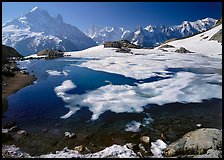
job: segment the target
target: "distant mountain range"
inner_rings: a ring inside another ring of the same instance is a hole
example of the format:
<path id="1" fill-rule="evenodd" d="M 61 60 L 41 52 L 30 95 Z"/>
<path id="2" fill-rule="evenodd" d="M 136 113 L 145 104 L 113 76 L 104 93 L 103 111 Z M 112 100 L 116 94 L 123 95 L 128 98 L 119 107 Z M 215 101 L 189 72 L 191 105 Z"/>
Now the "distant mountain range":
<path id="1" fill-rule="evenodd" d="M 12 20 L 8 22 L 2 26 L 2 43 L 5 45 L 10 46 L 16 49 L 20 53 L 25 56 L 28 55 L 33 54 L 46 48 L 51 49 L 59 49 L 63 51 L 72 51 L 85 49 L 97 45 L 94 40 L 93 40 L 87 36 L 76 27 L 69 24 L 64 23 L 61 14 L 54 18 L 50 16 L 47 11 L 36 7 L 31 10 L 31 11 L 20 17 Z"/>
<path id="2" fill-rule="evenodd" d="M 173 26 L 167 27 L 163 25 L 153 26 L 149 25 L 144 28 L 140 26 L 136 27 L 135 31 L 131 31 L 122 27 L 121 28 L 115 27 L 101 27 L 91 26 L 85 34 L 76 27 L 69 24 L 64 23 L 61 14 L 55 17 L 51 17 L 47 11 L 39 8 L 35 7 L 27 13 L 2 25 L 2 44 L 15 48 L 18 52 L 24 56 L 30 55 L 42 50 L 47 49 L 58 49 L 64 51 L 74 51 L 81 50 L 92 47 L 97 45 L 102 44 L 107 41 L 115 41 L 124 39 L 128 40 L 133 43 L 142 47 L 153 47 L 158 45 L 172 38 L 181 38 L 193 35 L 200 32 L 205 31 L 209 29 L 214 26 L 217 20 L 211 18 L 207 18 L 193 22 L 184 21 L 182 24 Z"/>
<path id="3" fill-rule="evenodd" d="M 152 47 L 157 46 L 167 40 L 174 38 L 182 38 L 186 37 L 191 36 L 200 32 L 205 31 L 213 27 L 217 21 L 216 19 L 210 18 L 206 18 L 204 19 L 195 21 L 195 22 L 184 21 L 182 24 L 168 27 L 161 25 L 155 26 L 149 25 L 144 28 L 140 26 L 136 27 L 137 28 L 133 31 L 128 30 L 124 28 L 112 27 L 100 27 L 92 26 L 87 30 L 86 35 L 95 40 L 97 44 L 101 44 L 107 41 L 115 41 L 123 39 L 129 40 L 131 42 L 137 45 L 139 45 L 143 47 Z"/>

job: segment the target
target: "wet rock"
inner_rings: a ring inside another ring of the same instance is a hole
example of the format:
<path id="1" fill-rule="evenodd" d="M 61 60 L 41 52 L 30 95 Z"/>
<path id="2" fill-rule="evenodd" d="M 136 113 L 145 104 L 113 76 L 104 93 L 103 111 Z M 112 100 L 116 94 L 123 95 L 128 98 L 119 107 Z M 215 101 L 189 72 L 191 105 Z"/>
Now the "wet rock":
<path id="1" fill-rule="evenodd" d="M 181 47 L 174 52 L 179 53 L 194 53 L 188 50 L 183 47 Z"/>
<path id="2" fill-rule="evenodd" d="M 85 148 L 84 147 L 83 145 L 79 145 L 81 146 L 77 146 L 73 149 L 79 152 L 83 152 Z"/>
<path id="3" fill-rule="evenodd" d="M 140 136 L 140 141 L 146 144 L 149 144 L 150 142 L 150 137 L 146 136 L 142 136 L 141 138 Z"/>
<path id="4" fill-rule="evenodd" d="M 186 134 L 180 139 L 170 144 L 165 150 L 165 156 L 183 155 L 198 154 L 204 154 L 210 149 L 217 149 L 222 148 L 222 131 L 218 129 L 208 128 L 203 128 L 193 131 L 189 132 Z"/>

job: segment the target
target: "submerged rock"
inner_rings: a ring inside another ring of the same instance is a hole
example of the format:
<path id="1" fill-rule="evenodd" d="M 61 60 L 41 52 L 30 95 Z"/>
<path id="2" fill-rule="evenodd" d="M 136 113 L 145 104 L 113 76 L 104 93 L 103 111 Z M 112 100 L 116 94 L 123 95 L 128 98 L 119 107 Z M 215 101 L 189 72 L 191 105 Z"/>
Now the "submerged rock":
<path id="1" fill-rule="evenodd" d="M 170 144 L 165 150 L 165 156 L 169 156 L 193 154 L 206 154 L 209 149 L 213 149 L 216 150 L 222 148 L 222 131 L 218 129 L 208 128 L 202 128 L 194 131 L 189 132 L 186 134 L 180 139 Z"/>

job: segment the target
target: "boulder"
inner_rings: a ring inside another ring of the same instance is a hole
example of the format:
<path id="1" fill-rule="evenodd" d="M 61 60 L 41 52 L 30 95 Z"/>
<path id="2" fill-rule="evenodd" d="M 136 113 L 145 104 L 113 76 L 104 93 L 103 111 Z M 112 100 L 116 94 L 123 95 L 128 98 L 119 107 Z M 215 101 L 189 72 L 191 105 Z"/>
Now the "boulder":
<path id="1" fill-rule="evenodd" d="M 141 138 L 140 136 L 140 141 L 146 144 L 149 144 L 150 142 L 150 137 L 146 136 L 142 136 Z"/>
<path id="2" fill-rule="evenodd" d="M 77 146 L 73 149 L 79 152 L 85 151 L 83 150 L 85 149 L 83 145 L 79 145 L 81 146 Z"/>
<path id="3" fill-rule="evenodd" d="M 188 50 L 183 47 L 181 47 L 174 52 L 179 53 L 194 53 Z"/>
<path id="4" fill-rule="evenodd" d="M 194 131 L 189 132 L 186 134 L 180 139 L 174 142 L 167 146 L 167 147 L 165 150 L 165 156 L 185 155 L 196 154 L 206 154 L 209 149 L 213 149 L 216 150 L 222 148 L 222 131 L 218 129 L 210 128 L 202 128 Z"/>

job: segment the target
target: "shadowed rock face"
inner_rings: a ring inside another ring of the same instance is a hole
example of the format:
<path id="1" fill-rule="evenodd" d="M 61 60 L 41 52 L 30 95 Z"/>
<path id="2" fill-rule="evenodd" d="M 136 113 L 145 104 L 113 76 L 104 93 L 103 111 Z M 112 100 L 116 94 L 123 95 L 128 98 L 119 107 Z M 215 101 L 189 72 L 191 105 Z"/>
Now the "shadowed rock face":
<path id="1" fill-rule="evenodd" d="M 222 29 L 220 30 L 209 39 L 211 40 L 215 40 L 221 43 L 222 43 Z"/>
<path id="2" fill-rule="evenodd" d="M 38 56 L 46 55 L 50 58 L 63 57 L 63 53 L 64 54 L 61 50 L 52 50 L 46 49 L 44 50 L 43 50 L 37 53 Z"/>
<path id="3" fill-rule="evenodd" d="M 166 156 L 187 155 L 194 154 L 204 154 L 210 149 L 216 150 L 220 150 L 222 147 L 222 131 L 218 129 L 208 128 L 202 128 L 197 130 L 189 132 L 186 134 L 180 139 L 172 143 L 166 148 L 165 153 Z"/>
<path id="4" fill-rule="evenodd" d="M 2 63 L 6 63 L 8 60 L 9 59 L 13 57 L 24 57 L 13 48 L 5 45 L 2 45 Z"/>

